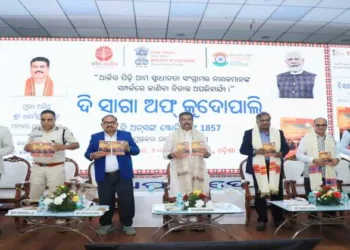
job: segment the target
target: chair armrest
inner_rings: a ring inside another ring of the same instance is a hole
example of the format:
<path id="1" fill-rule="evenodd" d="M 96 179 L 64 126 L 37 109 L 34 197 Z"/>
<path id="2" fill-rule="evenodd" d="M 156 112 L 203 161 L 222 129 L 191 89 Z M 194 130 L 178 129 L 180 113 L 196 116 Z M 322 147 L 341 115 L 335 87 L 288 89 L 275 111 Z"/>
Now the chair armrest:
<path id="1" fill-rule="evenodd" d="M 287 199 L 291 199 L 292 197 L 291 182 L 290 180 L 284 180 L 284 189 L 286 190 L 287 198 Z"/>

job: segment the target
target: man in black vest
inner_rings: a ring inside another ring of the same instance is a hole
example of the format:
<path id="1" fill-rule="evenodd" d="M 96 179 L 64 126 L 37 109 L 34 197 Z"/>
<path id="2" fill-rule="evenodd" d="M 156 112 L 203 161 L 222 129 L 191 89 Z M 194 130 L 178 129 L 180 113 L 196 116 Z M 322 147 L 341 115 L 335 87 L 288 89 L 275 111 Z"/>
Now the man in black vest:
<path id="1" fill-rule="evenodd" d="M 311 73 L 303 70 L 304 60 L 298 52 L 289 52 L 286 56 L 286 63 L 290 70 L 291 71 L 277 75 L 277 83 L 279 91 L 279 98 L 314 98 L 313 92 L 316 74 Z"/>

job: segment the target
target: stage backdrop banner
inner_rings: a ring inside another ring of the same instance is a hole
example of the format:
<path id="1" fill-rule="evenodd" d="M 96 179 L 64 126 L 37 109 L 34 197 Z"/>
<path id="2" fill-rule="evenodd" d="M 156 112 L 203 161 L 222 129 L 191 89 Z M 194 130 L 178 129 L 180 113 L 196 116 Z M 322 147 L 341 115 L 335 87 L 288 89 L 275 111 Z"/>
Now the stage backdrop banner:
<path id="1" fill-rule="evenodd" d="M 330 55 L 330 61 L 332 84 L 333 110 L 334 116 L 335 139 L 340 139 L 343 131 L 350 128 L 350 46 L 330 45 L 329 51 Z"/>
<path id="2" fill-rule="evenodd" d="M 162 157 L 162 149 L 167 136 L 179 128 L 178 115 L 185 110 L 193 113 L 195 127 L 206 135 L 213 154 L 207 161 L 207 169 L 239 169 L 239 163 L 246 158 L 239 153 L 244 131 L 255 127 L 255 116 L 262 111 L 268 111 L 272 117 L 272 126 L 280 128 L 285 118 L 308 122 L 316 116 L 328 116 L 327 107 L 325 57 L 327 48 L 322 45 L 289 46 L 285 44 L 268 44 L 262 45 L 250 43 L 219 44 L 189 41 L 144 42 L 140 40 L 103 40 L 83 39 L 74 41 L 65 39 L 25 39 L 13 41 L 3 39 L 0 43 L 0 66 L 3 73 L 1 97 L 2 115 L 1 123 L 9 128 L 13 134 L 16 147 L 16 155 L 31 160 L 29 155 L 22 150 L 32 129 L 40 124 L 40 112 L 46 109 L 53 109 L 57 114 L 57 123 L 69 128 L 80 143 L 80 149 L 66 153 L 78 163 L 81 170 L 87 169 L 89 162 L 83 155 L 88 145 L 91 134 L 101 131 L 101 118 L 109 113 L 118 117 L 119 129 L 130 131 L 141 150 L 141 154 L 133 158 L 135 170 L 152 170 L 165 169 L 169 162 Z M 48 75 L 53 82 L 53 96 L 25 96 L 26 84 L 35 69 L 31 69 L 30 62 L 34 57 L 46 57 L 50 62 L 50 70 L 43 73 Z M 296 89 L 301 80 L 307 86 Z"/>

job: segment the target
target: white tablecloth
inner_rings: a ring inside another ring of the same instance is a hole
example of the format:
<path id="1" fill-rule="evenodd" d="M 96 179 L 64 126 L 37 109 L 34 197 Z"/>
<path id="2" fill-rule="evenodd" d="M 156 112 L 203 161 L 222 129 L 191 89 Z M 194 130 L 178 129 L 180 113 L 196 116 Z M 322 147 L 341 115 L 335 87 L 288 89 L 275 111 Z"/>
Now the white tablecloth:
<path id="1" fill-rule="evenodd" d="M 245 211 L 245 194 L 241 191 L 234 189 L 227 189 L 221 190 L 211 189 L 210 194 L 211 192 L 211 200 L 215 203 L 230 203 L 234 204 L 240 208 Z M 245 224 L 245 213 L 243 214 L 230 214 L 226 215 L 217 221 L 221 224 Z"/>
<path id="2" fill-rule="evenodd" d="M 163 223 L 163 216 L 152 215 L 152 209 L 153 205 L 162 203 L 163 192 L 155 191 L 156 192 L 139 191 L 134 192 L 135 202 L 135 216 L 133 222 L 133 227 L 160 227 Z M 219 190 L 211 189 L 211 198 L 213 202 L 218 203 L 230 203 L 234 204 L 240 208 L 245 211 L 245 198 L 244 193 L 238 190 L 228 189 L 223 190 Z M 245 214 L 232 214 L 230 215 L 226 215 L 219 220 L 220 224 L 245 224 Z"/>
<path id="3" fill-rule="evenodd" d="M 133 226 L 136 227 L 158 227 L 162 225 L 163 223 L 163 217 L 161 216 L 152 215 L 152 208 L 154 204 L 159 204 L 163 202 L 163 192 L 156 191 L 154 192 L 140 191 L 136 191 L 134 192 L 135 202 L 135 216 L 133 220 Z"/>

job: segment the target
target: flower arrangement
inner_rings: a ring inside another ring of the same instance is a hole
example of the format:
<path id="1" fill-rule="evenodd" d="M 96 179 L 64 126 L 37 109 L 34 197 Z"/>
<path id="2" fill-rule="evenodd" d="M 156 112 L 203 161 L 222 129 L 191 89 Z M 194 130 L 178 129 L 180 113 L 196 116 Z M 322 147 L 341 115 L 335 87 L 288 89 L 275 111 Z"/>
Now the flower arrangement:
<path id="1" fill-rule="evenodd" d="M 341 193 L 332 189 L 331 186 L 327 185 L 323 185 L 318 191 L 315 195 L 316 197 L 316 201 L 318 205 L 340 205 L 341 195 Z"/>
<path id="2" fill-rule="evenodd" d="M 73 211 L 77 209 L 77 204 L 79 200 L 79 198 L 78 194 L 73 191 L 71 191 L 69 187 L 64 185 L 62 185 L 57 187 L 56 191 L 46 197 L 43 202 L 45 206 L 46 206 L 48 211 L 57 212 L 68 212 Z"/>
<path id="3" fill-rule="evenodd" d="M 207 200 L 208 202 L 208 197 L 201 191 L 199 190 L 197 190 L 183 196 L 184 206 L 185 210 L 187 210 L 189 208 L 194 207 L 198 208 L 205 207 Z"/>

